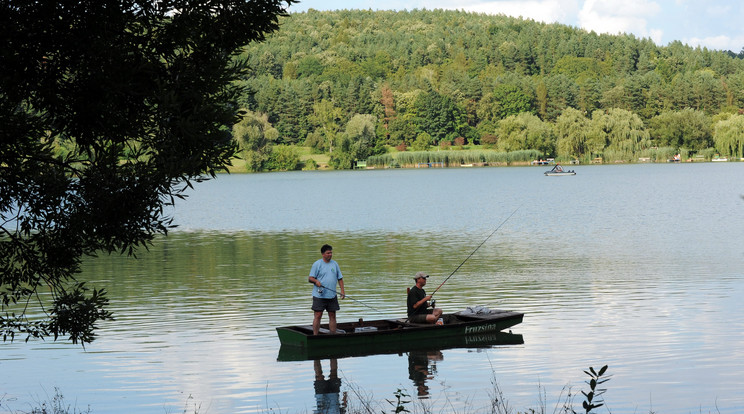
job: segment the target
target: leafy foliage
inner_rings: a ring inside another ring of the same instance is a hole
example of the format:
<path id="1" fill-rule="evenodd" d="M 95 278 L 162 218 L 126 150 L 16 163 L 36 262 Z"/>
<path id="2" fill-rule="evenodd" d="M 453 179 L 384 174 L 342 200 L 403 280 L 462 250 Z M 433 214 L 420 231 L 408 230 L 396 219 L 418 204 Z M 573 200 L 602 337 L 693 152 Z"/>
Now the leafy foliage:
<path id="1" fill-rule="evenodd" d="M 604 401 L 602 396 L 608 389 L 598 387 L 611 379 L 605 375 L 605 374 L 609 366 L 605 365 L 598 372 L 593 367 L 589 367 L 589 371 L 584 371 L 590 378 L 587 382 L 590 388 L 588 392 L 582 390 L 582 394 L 585 396 L 585 400 L 582 405 L 587 414 L 596 408 L 598 408 L 604 405 Z"/>
<path id="2" fill-rule="evenodd" d="M 553 134 L 553 128 L 542 121 L 536 116 L 526 112 L 514 116 L 510 116 L 500 121 L 497 133 L 500 137 L 497 148 L 505 152 L 526 149 L 535 149 L 541 153 L 550 154 L 554 152 L 553 146 L 555 141 Z"/>
<path id="3" fill-rule="evenodd" d="M 739 158 L 744 157 L 744 115 L 734 115 L 726 119 L 720 121 L 715 124 L 715 128 L 714 139 L 716 143 L 716 147 L 724 156 L 733 156 Z"/>
<path id="4" fill-rule="evenodd" d="M 113 316 L 105 309 L 107 302 L 104 289 L 91 289 L 75 279 L 83 256 L 114 252 L 133 254 L 171 226 L 171 220 L 163 211 L 194 183 L 225 169 L 236 150 L 230 127 L 239 120 L 237 100 L 244 95 L 243 86 L 235 82 L 247 72 L 245 62 L 233 58 L 238 49 L 280 28 L 278 19 L 291 1 L 261 0 L 247 2 L 180 0 L 162 3 L 145 1 L 43 2 L 20 0 L 0 5 L 0 32 L 5 43 L 0 56 L 0 230 L 0 330 L 5 341 L 22 332 L 28 337 L 65 336 L 74 343 L 93 341 L 96 324 Z M 276 73 L 276 60 L 270 65 Z"/>
<path id="5" fill-rule="evenodd" d="M 646 130 L 644 124 L 638 115 L 626 110 L 614 108 L 606 111 L 598 110 L 593 113 L 587 138 L 589 147 L 593 154 L 605 153 L 605 157 L 609 153 L 615 154 L 612 158 L 616 160 L 630 160 L 637 152 L 650 147 L 649 134 Z"/>
<path id="6" fill-rule="evenodd" d="M 567 108 L 558 118 L 556 122 L 557 146 L 557 155 L 562 157 L 573 158 L 578 158 L 587 151 L 587 132 L 589 128 L 590 121 L 584 117 L 579 110 L 571 108 Z"/>
<path id="7" fill-rule="evenodd" d="M 336 150 L 331 156 L 330 163 L 334 168 L 341 169 L 351 169 L 356 160 L 365 160 L 371 155 L 375 154 L 375 144 L 376 140 L 375 125 L 376 124 L 374 116 L 370 115 L 355 115 L 347 124 L 344 133 L 340 134 L 338 140 L 340 144 L 336 146 Z"/>
<path id="8" fill-rule="evenodd" d="M 654 117 L 648 123 L 653 135 L 652 137 L 659 146 L 668 146 L 698 151 L 711 146 L 712 142 L 711 118 L 702 111 L 687 108 L 680 111 L 665 111 Z"/>
<path id="9" fill-rule="evenodd" d="M 240 122 L 233 126 L 233 135 L 244 152 L 248 167 L 252 171 L 262 171 L 266 166 L 272 151 L 272 143 L 276 142 L 278 138 L 278 131 L 269 124 L 268 117 L 264 114 L 257 114 L 247 111 Z"/>
<path id="10" fill-rule="evenodd" d="M 731 114 L 744 107 L 744 61 L 739 54 L 690 47 L 675 41 L 664 47 L 630 35 L 599 35 L 557 24 L 547 24 L 512 17 L 443 10 L 381 11 L 361 10 L 321 11 L 311 10 L 281 19 L 282 29 L 268 37 L 267 41 L 246 47 L 243 54 L 254 71 L 242 82 L 256 93 L 241 98 L 248 109 L 268 114 L 269 121 L 279 132 L 278 143 L 307 144 L 332 155 L 338 136 L 356 114 L 375 116 L 377 144 L 412 147 L 423 132 L 429 135 L 432 146 L 462 137 L 475 144 L 504 145 L 511 140 L 510 150 L 537 150 L 546 155 L 588 159 L 599 153 L 608 159 L 629 160 L 652 147 L 675 147 L 678 152 L 685 150 L 700 152 L 720 143 L 719 153 L 728 153 L 739 144 L 713 139 L 715 117 L 722 113 Z M 501 121 L 527 113 L 534 115 L 552 131 L 545 140 L 514 139 L 499 135 Z M 574 128 L 568 134 L 566 120 L 558 120 L 568 112 Z M 599 128 L 580 134 L 577 128 L 588 127 L 589 120 Z M 607 122 L 626 123 L 610 127 Z"/>
<path id="11" fill-rule="evenodd" d="M 393 408 L 391 412 L 394 413 L 400 413 L 411 412 L 406 408 L 406 404 L 413 402 L 409 399 L 410 395 L 400 388 L 395 391 L 393 396 L 397 397 L 395 401 L 390 400 L 386 400 Z"/>
<path id="12" fill-rule="evenodd" d="M 299 152 L 296 147 L 285 145 L 277 145 L 272 148 L 267 164 L 266 169 L 270 171 L 291 171 L 301 169 L 301 164 Z"/>

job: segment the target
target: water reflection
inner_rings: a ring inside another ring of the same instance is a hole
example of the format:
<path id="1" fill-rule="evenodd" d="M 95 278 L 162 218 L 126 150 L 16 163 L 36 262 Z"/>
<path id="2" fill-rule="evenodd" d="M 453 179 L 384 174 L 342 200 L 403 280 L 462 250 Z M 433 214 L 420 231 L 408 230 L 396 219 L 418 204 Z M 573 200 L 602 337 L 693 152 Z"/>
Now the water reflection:
<path id="1" fill-rule="evenodd" d="M 426 382 L 434 379 L 437 371 L 436 362 L 444 360 L 444 354 L 439 350 L 432 350 L 428 351 L 412 351 L 408 353 L 409 377 L 413 382 L 414 387 L 417 392 L 418 399 L 429 399 L 429 388 Z"/>
<path id="2" fill-rule="evenodd" d="M 324 375 L 321 360 L 319 359 L 314 360 L 314 368 L 315 376 L 314 385 L 316 404 L 315 414 L 340 414 L 346 412 L 347 402 L 347 393 L 343 391 L 343 397 L 341 397 L 341 380 L 338 376 L 338 364 L 337 359 L 333 358 L 329 360 L 329 373 L 327 379 Z"/>
<path id="3" fill-rule="evenodd" d="M 488 332 L 480 334 L 441 337 L 430 343 L 408 342 L 392 342 L 383 344 L 371 342 L 367 345 L 335 347 L 304 347 L 289 345 L 280 345 L 277 361 L 283 362 L 321 359 L 328 358 L 349 358 L 387 354 L 401 354 L 409 352 L 437 352 L 449 349 L 485 349 L 500 346 L 525 344 L 522 334 L 514 334 L 510 332 Z"/>

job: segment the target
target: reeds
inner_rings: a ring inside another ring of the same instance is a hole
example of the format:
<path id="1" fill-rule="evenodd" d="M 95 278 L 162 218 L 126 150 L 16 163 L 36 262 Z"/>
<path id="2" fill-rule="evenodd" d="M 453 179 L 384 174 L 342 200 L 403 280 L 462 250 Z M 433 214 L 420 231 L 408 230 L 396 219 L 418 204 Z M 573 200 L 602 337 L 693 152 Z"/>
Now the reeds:
<path id="1" fill-rule="evenodd" d="M 368 157 L 367 162 L 367 167 L 384 168 L 390 168 L 401 167 L 408 168 L 431 167 L 457 167 L 463 165 L 479 165 L 484 166 L 511 165 L 515 163 L 527 163 L 541 157 L 541 152 L 534 150 L 524 150 L 508 152 L 500 152 L 493 150 L 459 151 L 454 150 L 444 151 L 410 151 Z"/>

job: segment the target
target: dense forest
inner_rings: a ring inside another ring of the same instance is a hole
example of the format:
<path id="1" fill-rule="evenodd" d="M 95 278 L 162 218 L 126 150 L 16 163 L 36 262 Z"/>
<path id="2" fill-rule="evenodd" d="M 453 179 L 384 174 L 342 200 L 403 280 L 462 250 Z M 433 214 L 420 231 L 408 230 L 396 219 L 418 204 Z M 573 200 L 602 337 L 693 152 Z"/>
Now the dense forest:
<path id="1" fill-rule="evenodd" d="M 282 18 L 280 30 L 261 42 L 245 47 L 240 58 L 249 61 L 250 73 L 242 80 L 245 92 L 240 101 L 247 115 L 233 130 L 250 170 L 275 170 L 300 168 L 299 146 L 328 155 L 332 168 L 351 168 L 357 160 L 386 165 L 405 152 L 478 147 L 481 161 L 485 153 L 524 154 L 528 157 L 552 157 L 564 161 L 634 162 L 641 159 L 665 160 L 679 154 L 681 158 L 743 157 L 744 139 L 744 56 L 740 53 L 694 48 L 675 42 L 663 47 L 631 35 L 598 34 L 560 24 L 548 24 L 512 17 L 443 10 L 382 11 L 349 10 L 319 11 L 311 10 Z"/>

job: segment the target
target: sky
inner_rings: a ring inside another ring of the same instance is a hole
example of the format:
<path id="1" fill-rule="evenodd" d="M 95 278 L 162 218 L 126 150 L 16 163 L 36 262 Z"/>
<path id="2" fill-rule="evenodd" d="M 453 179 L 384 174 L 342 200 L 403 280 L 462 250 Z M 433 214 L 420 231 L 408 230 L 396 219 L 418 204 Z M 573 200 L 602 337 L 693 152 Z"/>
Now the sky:
<path id="1" fill-rule="evenodd" d="M 738 54 L 744 47 L 744 2 L 740 0 L 522 0 L 322 0 L 302 0 L 290 6 L 290 13 L 302 12 L 312 8 L 316 10 L 362 9 L 381 10 L 452 9 L 491 14 L 501 14 L 549 23 L 559 23 L 599 33 L 631 33 L 639 38 L 649 38 L 661 47 L 677 40 L 694 47 L 698 46 L 718 50 L 730 50 Z"/>

